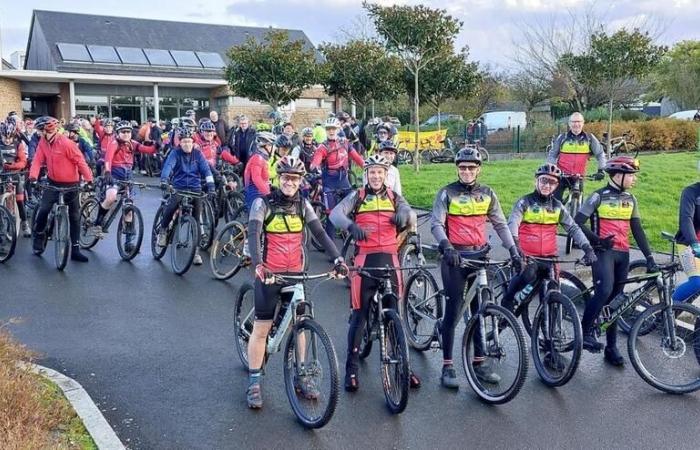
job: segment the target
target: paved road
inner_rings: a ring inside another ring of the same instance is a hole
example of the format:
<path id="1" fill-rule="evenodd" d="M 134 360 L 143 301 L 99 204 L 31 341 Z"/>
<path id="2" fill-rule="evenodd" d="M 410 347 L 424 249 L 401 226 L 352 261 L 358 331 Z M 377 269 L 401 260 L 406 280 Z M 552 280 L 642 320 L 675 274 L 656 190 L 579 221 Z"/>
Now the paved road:
<path id="1" fill-rule="evenodd" d="M 0 267 L 1 284 L 0 321 L 19 316 L 25 321 L 10 330 L 31 348 L 41 353 L 40 363 L 77 379 L 95 400 L 124 443 L 133 449 L 291 448 L 475 448 L 697 448 L 700 430 L 695 421 L 700 410 L 700 394 L 676 397 L 659 393 L 639 379 L 630 365 L 620 370 L 603 365 L 601 355 L 584 354 L 578 375 L 565 387 L 555 390 L 539 384 L 533 369 L 520 395 L 511 403 L 494 408 L 478 402 L 463 378 L 458 393 L 439 388 L 440 357 L 439 353 L 412 354 L 414 370 L 422 376 L 425 386 L 411 394 L 407 411 L 400 416 L 390 416 L 384 405 L 375 354 L 362 366 L 361 390 L 353 396 L 342 392 L 337 413 L 326 428 L 312 432 L 302 429 L 294 420 L 284 390 L 279 354 L 272 359 L 264 383 L 265 409 L 256 413 L 245 408 L 246 377 L 233 347 L 232 307 L 236 291 L 247 274 L 240 274 L 229 282 L 212 281 L 207 264 L 179 277 L 171 272 L 167 254 L 163 262 L 154 262 L 145 241 L 142 253 L 131 263 L 120 262 L 112 235 L 91 251 L 89 265 L 70 264 L 62 274 L 54 269 L 51 249 L 41 258 L 31 255 L 29 242 L 24 239 L 10 263 Z M 323 284 L 314 294 L 318 318 L 332 336 L 342 363 L 346 348 L 348 291 L 340 282 Z M 158 191 L 149 190 L 136 200 L 143 209 L 148 228 L 158 203 Z M 311 270 L 324 270 L 328 265 L 318 253 L 312 251 Z"/>

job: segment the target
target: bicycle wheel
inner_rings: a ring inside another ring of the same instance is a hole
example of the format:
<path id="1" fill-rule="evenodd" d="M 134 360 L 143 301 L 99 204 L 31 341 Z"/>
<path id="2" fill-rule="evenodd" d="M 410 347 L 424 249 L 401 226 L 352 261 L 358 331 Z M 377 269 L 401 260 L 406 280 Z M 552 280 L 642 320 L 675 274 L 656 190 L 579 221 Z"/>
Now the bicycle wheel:
<path id="1" fill-rule="evenodd" d="M 564 386 L 573 376 L 578 367 L 582 351 L 582 344 L 583 340 L 580 320 L 575 307 L 568 299 L 558 292 L 549 292 L 535 314 L 531 339 L 531 347 L 534 364 L 542 382 L 546 385 L 552 387 Z"/>
<path id="2" fill-rule="evenodd" d="M 398 164 L 412 164 L 413 162 L 413 153 L 407 150 L 400 150 L 397 155 L 398 160 L 397 161 Z"/>
<path id="3" fill-rule="evenodd" d="M 144 235 L 144 224 L 141 212 L 134 204 L 128 204 L 124 206 L 122 213 L 117 229 L 117 247 L 121 258 L 125 261 L 130 261 L 139 253 Z M 129 213 L 132 218 L 130 225 L 124 220 Z"/>
<path id="4" fill-rule="evenodd" d="M 675 303 L 669 306 L 661 304 L 650 307 L 640 314 L 630 331 L 628 341 L 628 351 L 630 360 L 634 368 L 643 380 L 657 389 L 672 394 L 683 394 L 697 391 L 700 387 L 700 309 L 692 305 L 680 303 Z M 651 330 L 642 336 L 639 332 L 642 327 L 647 327 L 650 322 L 654 324 Z"/>
<path id="5" fill-rule="evenodd" d="M 247 209 L 245 205 L 246 204 L 243 204 L 237 208 L 232 214 L 231 216 L 232 220 L 233 220 L 237 221 L 245 226 L 247 226 L 248 222 L 248 217 L 249 217 Z"/>
<path id="6" fill-rule="evenodd" d="M 501 301 L 507 290 L 510 279 L 511 278 L 510 267 L 504 267 L 488 266 L 486 269 L 487 279 L 493 298 L 497 303 Z"/>
<path id="7" fill-rule="evenodd" d="M 0 201 L 0 205 L 4 206 L 11 215 L 15 223 L 15 231 L 18 237 L 21 230 L 21 221 L 16 201 L 16 196 L 9 193 L 2 196 L 2 201 Z"/>
<path id="8" fill-rule="evenodd" d="M 199 241 L 199 249 L 205 251 L 210 248 L 214 237 L 216 225 L 216 220 L 212 206 L 208 199 L 204 199 L 202 202 L 201 223 Z"/>
<path id="9" fill-rule="evenodd" d="M 592 292 L 588 290 L 585 284 L 574 274 L 563 269 L 559 274 L 560 289 L 562 294 L 572 302 L 579 312 L 583 312 L 587 303 L 591 300 L 591 296 Z"/>
<path id="10" fill-rule="evenodd" d="M 233 215 L 244 203 L 244 199 L 242 194 L 238 192 L 232 191 L 228 192 L 224 203 L 224 211 L 223 215 L 224 219 L 227 223 L 234 220 Z"/>
<path id="11" fill-rule="evenodd" d="M 151 251 L 154 259 L 159 260 L 163 257 L 167 249 L 167 245 L 163 246 L 158 245 L 158 238 L 160 230 L 160 224 L 162 220 L 163 210 L 163 204 L 158 209 L 154 218 L 152 227 L 151 240 Z"/>
<path id="12" fill-rule="evenodd" d="M 66 266 L 70 249 L 69 225 L 67 207 L 65 208 L 59 208 L 56 213 L 55 217 L 54 242 L 54 258 L 57 269 L 61 272 Z"/>
<path id="13" fill-rule="evenodd" d="M 371 310 L 362 332 L 363 334 L 359 350 L 359 359 L 365 359 L 371 352 L 373 344 L 374 333 L 373 332 L 373 328 L 375 321 L 376 309 L 371 305 Z"/>
<path id="14" fill-rule="evenodd" d="M 399 315 L 394 310 L 386 310 L 384 316 L 384 348 L 386 355 L 380 352 L 382 383 L 388 409 L 394 414 L 398 414 L 404 411 L 408 402 L 409 378 L 409 366 L 408 347 Z"/>
<path id="15" fill-rule="evenodd" d="M 254 309 L 255 301 L 254 286 L 249 283 L 245 283 L 240 289 L 234 305 L 234 323 L 235 341 L 236 349 L 242 364 L 244 370 L 248 371 L 249 366 L 248 353 L 248 343 L 252 334 L 255 314 Z"/>
<path id="16" fill-rule="evenodd" d="M 4 263 L 12 257 L 15 251 L 17 240 L 17 232 L 14 218 L 4 206 L 0 205 L 0 263 Z"/>
<path id="17" fill-rule="evenodd" d="M 326 222 L 329 220 L 327 215 L 325 206 L 321 203 L 313 203 L 312 207 L 315 213 L 319 219 L 325 231 Z M 319 238 L 313 234 L 309 235 L 312 246 L 320 252 L 326 252 Z"/>
<path id="18" fill-rule="evenodd" d="M 436 323 L 443 316 L 442 303 L 437 282 L 431 273 L 424 269 L 420 269 L 409 276 L 404 289 L 404 298 L 401 304 L 401 315 L 407 340 L 410 346 L 415 349 L 421 351 L 427 350 L 432 342 Z"/>
<path id="19" fill-rule="evenodd" d="M 94 234 L 91 229 L 96 223 L 99 210 L 99 202 L 93 196 L 92 198 L 87 199 L 80 210 L 80 233 L 79 244 L 82 249 L 89 249 L 95 246 L 99 240 L 99 237 Z"/>
<path id="20" fill-rule="evenodd" d="M 619 328 L 628 335 L 632 327 L 641 313 L 651 306 L 660 304 L 663 297 L 662 287 L 661 288 L 653 289 L 644 295 L 633 307 L 629 308 L 622 314 L 618 320 Z M 647 274 L 646 263 L 644 259 L 638 259 L 630 262 L 628 277 Z M 648 280 L 637 283 L 628 283 L 624 285 L 624 292 L 630 293 L 645 284 Z M 640 326 L 639 334 L 643 335 L 651 331 L 653 327 L 653 322 L 649 322 Z"/>
<path id="21" fill-rule="evenodd" d="M 420 260 L 418 249 L 415 244 L 408 242 L 399 248 L 398 260 L 399 260 L 400 267 L 416 267 L 425 262 L 425 260 Z M 409 270 L 407 271 L 403 271 L 404 280 L 406 280 L 417 270 Z"/>
<path id="22" fill-rule="evenodd" d="M 337 406 L 339 381 L 337 356 L 333 344 L 324 329 L 312 319 L 305 318 L 295 324 L 292 332 L 288 337 L 285 349 L 284 377 L 287 396 L 293 411 L 299 421 L 304 427 L 313 429 L 325 426 L 331 419 Z"/>
<path id="23" fill-rule="evenodd" d="M 219 280 L 227 280 L 236 274 L 245 263 L 247 257 L 244 256 L 243 247 L 245 242 L 246 234 L 245 227 L 236 221 L 233 221 L 228 223 L 219 231 L 214 240 L 210 249 L 210 267 L 215 278 Z"/>
<path id="24" fill-rule="evenodd" d="M 450 158 L 451 161 L 454 160 L 455 154 L 456 156 L 455 151 L 449 148 L 444 148 L 446 149 L 443 149 L 440 155 L 441 156 L 445 158 Z"/>
<path id="25" fill-rule="evenodd" d="M 582 201 L 582 195 L 579 194 L 577 197 L 571 197 L 568 205 L 569 213 L 572 218 L 575 217 L 581 205 Z M 565 252 L 567 255 L 570 254 L 573 247 L 574 242 L 571 233 L 567 233 L 566 238 L 565 248 Z"/>
<path id="26" fill-rule="evenodd" d="M 200 240 L 199 231 L 199 227 L 194 217 L 187 215 L 183 216 L 181 215 L 177 220 L 174 230 L 171 246 L 171 265 L 174 272 L 178 275 L 182 275 L 188 271 L 191 266 Z"/>
<path id="27" fill-rule="evenodd" d="M 483 308 L 482 312 L 472 317 L 466 326 L 462 342 L 462 361 L 465 373 L 470 386 L 483 402 L 491 404 L 503 404 L 513 399 L 518 393 L 522 387 L 526 378 L 528 369 L 527 348 L 523 334 L 521 329 L 512 313 L 500 306 L 489 304 Z M 478 378 L 475 369 L 478 364 L 484 364 L 500 378 L 499 383 L 489 383 Z M 480 352 L 476 349 L 482 345 L 477 339 L 483 323 L 483 328 L 483 358 L 481 362 L 474 360 Z"/>
<path id="28" fill-rule="evenodd" d="M 490 160 L 490 156 L 488 151 L 483 147 L 479 146 L 478 149 L 478 150 L 482 157 L 482 161 L 487 164 Z"/>

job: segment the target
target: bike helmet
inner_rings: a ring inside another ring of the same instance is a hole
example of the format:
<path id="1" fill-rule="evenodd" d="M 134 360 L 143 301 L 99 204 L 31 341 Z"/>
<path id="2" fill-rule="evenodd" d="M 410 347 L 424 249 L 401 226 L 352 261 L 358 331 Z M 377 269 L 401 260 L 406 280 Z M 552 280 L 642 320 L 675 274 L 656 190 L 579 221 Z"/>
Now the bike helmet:
<path id="1" fill-rule="evenodd" d="M 256 134 L 256 143 L 258 147 L 262 147 L 266 145 L 271 145 L 275 143 L 276 138 L 274 134 L 268 131 L 261 131 Z"/>
<path id="2" fill-rule="evenodd" d="M 0 124 L 0 136 L 5 137 L 14 137 L 15 133 L 15 126 L 13 122 L 9 120 L 8 121 L 2 122 Z"/>
<path id="3" fill-rule="evenodd" d="M 279 148 L 281 147 L 284 148 L 290 148 L 292 147 L 292 143 L 289 137 L 285 135 L 282 135 L 278 136 L 275 142 L 275 146 Z"/>
<path id="4" fill-rule="evenodd" d="M 534 176 L 538 177 L 542 175 L 547 175 L 555 178 L 560 181 L 562 174 L 562 172 L 555 164 L 545 163 L 537 169 Z"/>
<path id="5" fill-rule="evenodd" d="M 337 113 L 336 117 L 341 121 L 346 121 L 350 120 L 351 117 L 348 113 L 344 112 L 340 111 L 342 112 Z"/>
<path id="6" fill-rule="evenodd" d="M 44 128 L 49 117 L 47 116 L 41 116 L 36 119 L 34 124 L 35 128 L 36 129 L 42 131 Z"/>
<path id="7" fill-rule="evenodd" d="M 197 115 L 196 114 L 194 110 L 190 109 L 189 109 L 185 112 L 185 116 L 189 117 L 193 117 Z"/>
<path id="8" fill-rule="evenodd" d="M 302 134 L 301 132 L 302 137 L 307 136 L 313 136 L 313 129 L 309 127 L 305 127 L 307 128 L 302 129 Z"/>
<path id="9" fill-rule="evenodd" d="M 181 127 L 177 129 L 177 136 L 178 134 L 180 140 L 185 139 L 193 139 L 194 134 L 192 130 L 186 127 Z"/>
<path id="10" fill-rule="evenodd" d="M 70 122 L 66 127 L 66 131 L 78 133 L 80 130 L 80 124 L 76 122 Z"/>
<path id="11" fill-rule="evenodd" d="M 460 149 L 455 158 L 455 164 L 458 165 L 462 162 L 472 162 L 481 165 L 482 163 L 482 158 L 479 151 L 477 149 L 469 147 L 464 148 Z"/>
<path id="12" fill-rule="evenodd" d="M 50 116 L 44 116 L 41 127 L 37 126 L 35 127 L 48 133 L 54 133 L 58 128 L 59 121 L 55 118 Z"/>
<path id="13" fill-rule="evenodd" d="M 124 130 L 127 130 L 132 131 L 132 126 L 130 122 L 125 120 L 123 121 L 118 122 L 115 128 L 116 132 L 119 133 Z"/>
<path id="14" fill-rule="evenodd" d="M 379 153 L 380 152 L 385 151 L 392 151 L 397 154 L 397 150 L 396 146 L 392 140 L 386 140 L 381 142 L 378 148 Z"/>
<path id="15" fill-rule="evenodd" d="M 293 174 L 297 175 L 304 176 L 306 172 L 305 167 L 302 161 L 298 158 L 291 156 L 284 156 L 277 164 L 276 169 L 278 175 L 285 174 Z"/>
<path id="16" fill-rule="evenodd" d="M 135 120 L 131 120 L 130 123 L 131 127 L 134 128 L 139 128 L 139 123 Z"/>
<path id="17" fill-rule="evenodd" d="M 335 117 L 331 117 L 326 120 L 324 127 L 327 129 L 330 128 L 336 128 L 336 129 L 340 128 L 340 122 Z"/>
<path id="18" fill-rule="evenodd" d="M 608 174 L 623 173 L 637 173 L 640 169 L 640 165 L 638 160 L 629 156 L 617 156 L 607 161 L 604 169 Z"/>
<path id="19" fill-rule="evenodd" d="M 213 122 L 209 121 L 211 120 L 207 120 L 205 121 L 204 121 L 200 124 L 199 129 L 202 132 L 214 132 L 216 131 L 216 127 Z"/>
<path id="20" fill-rule="evenodd" d="M 379 132 L 383 130 L 384 131 L 388 134 L 391 134 L 391 131 L 389 127 L 384 124 L 381 124 L 377 126 L 375 130 L 375 134 L 378 135 Z"/>
<path id="21" fill-rule="evenodd" d="M 375 154 L 367 158 L 364 162 L 364 169 L 367 170 L 373 166 L 378 166 L 382 167 L 387 170 L 391 166 L 387 159 L 383 156 L 379 154 Z"/>
<path id="22" fill-rule="evenodd" d="M 195 131 L 197 127 L 196 123 L 193 119 L 186 117 L 184 117 L 180 119 L 180 125 L 181 127 L 185 127 L 189 129 L 193 132 Z"/>
<path id="23" fill-rule="evenodd" d="M 106 119 L 104 122 L 103 126 L 106 127 L 114 127 L 115 123 L 114 121 L 110 119 Z"/>

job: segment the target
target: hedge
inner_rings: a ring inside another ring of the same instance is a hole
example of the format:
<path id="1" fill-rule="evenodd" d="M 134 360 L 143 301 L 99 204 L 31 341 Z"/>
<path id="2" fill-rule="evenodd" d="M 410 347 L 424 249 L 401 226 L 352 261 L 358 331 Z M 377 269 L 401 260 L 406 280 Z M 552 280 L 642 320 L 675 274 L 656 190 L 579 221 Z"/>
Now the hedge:
<path id="1" fill-rule="evenodd" d="M 691 150 L 696 148 L 698 139 L 698 122 L 664 118 L 644 121 L 620 121 L 612 123 L 612 133 L 613 137 L 621 136 L 625 131 L 631 131 L 632 135 L 631 141 L 637 144 L 641 150 L 650 151 Z M 607 122 L 592 122 L 585 125 L 585 130 L 592 133 L 601 140 L 603 135 L 607 130 Z"/>

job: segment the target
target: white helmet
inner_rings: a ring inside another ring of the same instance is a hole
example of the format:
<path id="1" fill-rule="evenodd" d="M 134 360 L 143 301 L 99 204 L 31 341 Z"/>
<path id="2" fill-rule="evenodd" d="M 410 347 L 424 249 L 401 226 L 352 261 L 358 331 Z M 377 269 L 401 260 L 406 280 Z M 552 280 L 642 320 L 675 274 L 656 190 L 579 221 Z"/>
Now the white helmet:
<path id="1" fill-rule="evenodd" d="M 336 128 L 336 129 L 340 128 L 340 123 L 338 119 L 334 117 L 331 117 L 326 120 L 324 127 L 327 129 L 330 128 Z"/>
<path id="2" fill-rule="evenodd" d="M 273 145 L 277 137 L 273 133 L 266 131 L 261 131 L 256 134 L 256 143 L 258 147 L 262 147 L 266 145 Z"/>
<path id="3" fill-rule="evenodd" d="M 382 167 L 387 170 L 389 169 L 390 165 L 389 161 L 385 157 L 380 154 L 374 154 L 365 160 L 364 165 L 364 170 L 368 170 L 371 166 L 378 166 Z"/>

